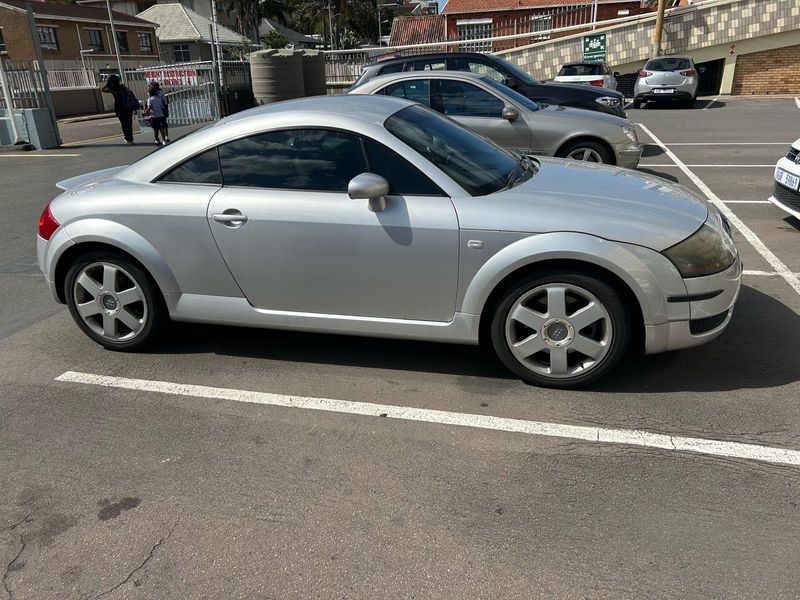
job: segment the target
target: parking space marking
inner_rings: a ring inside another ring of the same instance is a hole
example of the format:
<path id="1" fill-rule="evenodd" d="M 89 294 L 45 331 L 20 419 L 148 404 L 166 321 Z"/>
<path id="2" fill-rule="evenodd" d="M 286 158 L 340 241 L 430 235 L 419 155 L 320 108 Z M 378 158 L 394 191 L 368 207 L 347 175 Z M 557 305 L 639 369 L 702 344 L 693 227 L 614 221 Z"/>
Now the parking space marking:
<path id="1" fill-rule="evenodd" d="M 723 202 L 726 204 L 773 204 L 767 200 L 724 200 Z"/>
<path id="2" fill-rule="evenodd" d="M 671 451 L 682 451 L 780 464 L 800 466 L 800 451 L 745 443 L 659 434 L 640 430 L 615 429 L 542 422 L 401 406 L 310 397 L 295 396 L 140 379 L 135 379 L 68 371 L 57 377 L 56 381 L 156 393 L 339 413 L 395 419 L 526 434 L 530 435 L 653 448 Z"/>
<path id="3" fill-rule="evenodd" d="M 791 145 L 792 142 L 676 142 L 672 143 L 665 143 L 669 146 L 769 146 L 773 145 L 786 146 Z"/>
<path id="4" fill-rule="evenodd" d="M 689 164 L 683 166 L 695 168 L 768 168 L 772 169 L 776 166 L 772 164 L 755 165 L 753 164 L 748 165 L 744 164 Z M 677 164 L 667 164 L 641 163 L 640 161 L 639 166 L 650 167 L 681 167 Z"/>
<path id="5" fill-rule="evenodd" d="M 710 202 L 716 206 L 728 220 L 732 224 L 738 229 L 745 238 L 770 265 L 794 289 L 796 293 L 800 294 L 800 280 L 761 240 L 707 185 L 662 142 L 645 125 L 641 125 L 642 128 L 653 141 L 663 149 L 665 153 L 689 178 L 704 194 Z"/>
<path id="6" fill-rule="evenodd" d="M 795 98 L 795 102 L 798 108 L 800 108 L 800 98 L 796 97 Z"/>
<path id="7" fill-rule="evenodd" d="M 777 276 L 780 275 L 776 272 L 767 271 L 751 270 L 743 270 L 743 275 L 748 276 Z"/>
<path id="8" fill-rule="evenodd" d="M 712 105 L 716 103 L 719 97 L 716 97 L 712 99 L 702 108 L 702 111 L 708 110 Z"/>

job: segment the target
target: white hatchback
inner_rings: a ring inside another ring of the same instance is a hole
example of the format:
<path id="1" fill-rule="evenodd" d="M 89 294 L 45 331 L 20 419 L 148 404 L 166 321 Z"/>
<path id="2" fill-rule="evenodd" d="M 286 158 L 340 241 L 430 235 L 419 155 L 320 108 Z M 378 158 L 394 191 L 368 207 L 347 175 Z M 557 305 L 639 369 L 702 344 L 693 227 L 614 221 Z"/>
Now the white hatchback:
<path id="1" fill-rule="evenodd" d="M 783 210 L 800 220 L 800 138 L 792 144 L 786 155 L 777 162 L 774 174 L 774 191 L 769 200 Z"/>
<path id="2" fill-rule="evenodd" d="M 579 63 L 570 63 L 563 65 L 554 81 L 560 83 L 568 83 L 589 85 L 617 90 L 617 81 L 616 77 L 617 73 L 613 73 L 607 63 L 603 62 L 581 62 Z"/>

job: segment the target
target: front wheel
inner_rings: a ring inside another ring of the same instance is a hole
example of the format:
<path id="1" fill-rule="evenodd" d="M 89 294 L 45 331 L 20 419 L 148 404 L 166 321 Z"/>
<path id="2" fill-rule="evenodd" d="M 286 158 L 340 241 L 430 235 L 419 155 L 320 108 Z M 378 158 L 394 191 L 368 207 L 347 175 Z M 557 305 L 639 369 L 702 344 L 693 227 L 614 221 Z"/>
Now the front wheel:
<path id="1" fill-rule="evenodd" d="M 70 313 L 77 324 L 86 335 L 106 348 L 121 351 L 131 351 L 140 349 L 154 340 L 167 320 L 167 314 L 160 293 L 148 274 L 140 267 L 121 255 L 110 252 L 92 252 L 81 257 L 70 267 L 65 280 L 65 295 Z"/>
<path id="2" fill-rule="evenodd" d="M 506 292 L 494 313 L 491 324 L 491 340 L 495 352 L 506 367 L 527 382 L 537 385 L 556 388 L 570 388 L 588 384 L 601 378 L 618 364 L 628 348 L 631 335 L 631 322 L 620 294 L 605 282 L 594 277 L 576 273 L 548 273 L 525 279 Z"/>
<path id="3" fill-rule="evenodd" d="M 563 148 L 558 152 L 558 156 L 564 158 L 585 162 L 611 164 L 615 163 L 612 153 L 600 142 L 588 141 L 578 141 L 568 145 Z"/>

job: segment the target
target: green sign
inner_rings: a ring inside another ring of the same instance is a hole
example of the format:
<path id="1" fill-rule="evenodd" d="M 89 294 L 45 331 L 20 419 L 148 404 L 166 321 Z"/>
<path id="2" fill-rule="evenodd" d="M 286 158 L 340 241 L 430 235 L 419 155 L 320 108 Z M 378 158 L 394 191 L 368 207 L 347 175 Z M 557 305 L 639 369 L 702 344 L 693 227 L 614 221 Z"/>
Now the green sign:
<path id="1" fill-rule="evenodd" d="M 584 60 L 589 61 L 596 61 L 601 62 L 607 60 L 606 45 L 606 33 L 599 34 L 587 35 L 583 37 L 583 48 Z"/>

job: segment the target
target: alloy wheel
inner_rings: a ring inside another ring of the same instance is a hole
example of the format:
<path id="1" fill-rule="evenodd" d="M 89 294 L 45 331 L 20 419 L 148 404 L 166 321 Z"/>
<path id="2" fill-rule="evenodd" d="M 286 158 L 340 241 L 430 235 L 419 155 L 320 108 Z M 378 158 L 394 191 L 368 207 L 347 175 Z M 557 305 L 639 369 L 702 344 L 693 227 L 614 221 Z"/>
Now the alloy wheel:
<path id="1" fill-rule="evenodd" d="M 586 162 L 603 163 L 603 159 L 597 151 L 591 148 L 584 147 L 580 147 L 571 151 L 567 156 L 567 158 L 574 160 Z"/>

